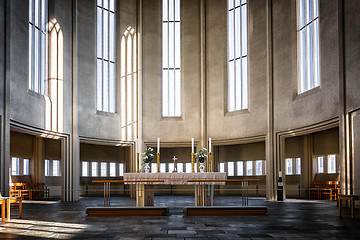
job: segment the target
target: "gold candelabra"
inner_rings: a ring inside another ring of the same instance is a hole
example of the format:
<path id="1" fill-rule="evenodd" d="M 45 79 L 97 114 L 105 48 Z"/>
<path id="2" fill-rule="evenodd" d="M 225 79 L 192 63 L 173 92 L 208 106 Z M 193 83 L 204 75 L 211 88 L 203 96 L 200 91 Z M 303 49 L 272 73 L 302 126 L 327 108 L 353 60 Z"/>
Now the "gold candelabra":
<path id="1" fill-rule="evenodd" d="M 194 153 L 192 153 L 191 156 L 191 161 L 192 169 L 192 173 L 194 173 Z"/>
<path id="2" fill-rule="evenodd" d="M 139 173 L 140 172 L 139 169 L 139 153 L 137 153 L 136 162 L 136 170 L 137 168 L 136 172 Z"/>
<path id="3" fill-rule="evenodd" d="M 209 172 L 212 172 L 211 157 L 211 152 L 209 152 Z"/>
<path id="4" fill-rule="evenodd" d="M 159 174 L 160 170 L 160 153 L 157 153 L 157 171 Z"/>

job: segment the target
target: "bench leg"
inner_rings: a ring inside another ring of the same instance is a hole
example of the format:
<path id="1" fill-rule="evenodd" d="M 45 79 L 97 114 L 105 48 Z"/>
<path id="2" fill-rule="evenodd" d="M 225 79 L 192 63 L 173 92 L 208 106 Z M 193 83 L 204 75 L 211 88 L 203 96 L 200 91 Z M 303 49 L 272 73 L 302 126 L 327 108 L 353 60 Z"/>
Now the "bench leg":
<path id="1" fill-rule="evenodd" d="M 22 218 L 22 199 L 19 199 L 19 218 Z"/>
<path id="2" fill-rule="evenodd" d="M 10 221 L 10 212 L 11 206 L 10 199 L 7 199 L 7 221 Z"/>
<path id="3" fill-rule="evenodd" d="M 6 205 L 4 200 L 1 206 L 1 212 L 2 222 L 5 222 L 5 205 Z"/>
<path id="4" fill-rule="evenodd" d="M 338 199 L 338 203 L 339 213 L 340 218 L 342 214 L 341 209 L 341 201 L 342 200 Z"/>
<path id="5" fill-rule="evenodd" d="M 354 210 L 355 210 L 354 205 L 354 200 L 353 197 L 350 201 L 351 207 L 351 216 L 353 220 L 354 218 L 355 213 Z"/>

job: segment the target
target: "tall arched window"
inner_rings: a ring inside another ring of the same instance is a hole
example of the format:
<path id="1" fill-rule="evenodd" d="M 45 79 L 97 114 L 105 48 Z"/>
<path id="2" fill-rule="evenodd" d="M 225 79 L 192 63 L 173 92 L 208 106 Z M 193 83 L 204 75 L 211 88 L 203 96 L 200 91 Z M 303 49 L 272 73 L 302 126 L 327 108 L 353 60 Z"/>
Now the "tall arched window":
<path id="1" fill-rule="evenodd" d="M 248 108 L 248 85 L 247 62 L 247 0 L 228 0 L 228 112 Z"/>
<path id="2" fill-rule="evenodd" d="M 29 0 L 29 89 L 41 94 L 44 94 L 44 85 L 47 73 L 46 68 L 46 43 L 47 33 L 46 26 L 48 19 L 48 0 Z"/>
<path id="3" fill-rule="evenodd" d="M 180 33 L 180 0 L 163 0 L 162 27 L 162 60 L 163 58 L 162 67 L 162 117 L 181 117 L 181 54 L 180 40 L 181 42 Z"/>
<path id="4" fill-rule="evenodd" d="M 138 104 L 138 76 L 137 45 L 138 43 L 136 30 L 130 26 L 125 30 L 125 32 L 121 38 L 120 51 L 120 66 L 121 64 L 120 71 L 120 103 L 121 119 L 120 117 L 121 131 L 121 139 L 126 140 L 134 140 L 136 136 L 138 124 Z"/>
<path id="5" fill-rule="evenodd" d="M 302 93 L 309 90 L 314 88 L 320 86 L 320 78 L 319 55 L 319 11 L 318 0 L 298 0 L 297 4 L 298 8 L 297 13 L 298 25 L 297 23 L 298 41 L 298 63 L 299 83 L 299 87 L 298 92 Z"/>
<path id="6" fill-rule="evenodd" d="M 116 55 L 115 44 L 116 40 L 115 31 L 115 0 L 97 0 L 97 110 L 108 112 L 116 112 L 116 67 L 115 63 Z"/>

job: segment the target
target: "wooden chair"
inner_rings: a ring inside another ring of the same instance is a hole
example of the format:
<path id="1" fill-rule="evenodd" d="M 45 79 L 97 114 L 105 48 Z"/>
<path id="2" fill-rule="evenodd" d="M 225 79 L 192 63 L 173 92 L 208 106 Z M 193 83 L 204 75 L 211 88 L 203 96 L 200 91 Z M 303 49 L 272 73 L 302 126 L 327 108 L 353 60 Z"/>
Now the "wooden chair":
<path id="1" fill-rule="evenodd" d="M 5 213 L 6 199 L 4 198 L 0 198 L 1 212 L 1 216 L 2 222 L 5 222 Z M 1 196 L 1 192 L 0 194 Z"/>
<path id="2" fill-rule="evenodd" d="M 5 219 L 5 201 L 7 205 L 7 221 L 10 221 L 10 216 L 11 204 L 14 203 L 18 203 L 19 205 L 19 218 L 22 218 L 22 197 L 2 197 L 1 192 L 0 195 L 0 199 L 2 203 L 2 220 L 4 223 Z"/>

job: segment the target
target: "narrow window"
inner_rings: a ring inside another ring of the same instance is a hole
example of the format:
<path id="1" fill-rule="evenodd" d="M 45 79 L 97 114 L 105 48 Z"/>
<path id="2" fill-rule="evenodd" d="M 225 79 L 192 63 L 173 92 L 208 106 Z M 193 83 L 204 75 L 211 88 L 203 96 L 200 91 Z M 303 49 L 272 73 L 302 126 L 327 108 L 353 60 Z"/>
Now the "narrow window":
<path id="1" fill-rule="evenodd" d="M 166 163 L 160 163 L 160 171 L 161 173 L 165 173 L 166 171 Z"/>
<path id="2" fill-rule="evenodd" d="M 11 166 L 12 166 L 11 171 L 11 175 L 16 176 L 14 175 L 19 175 L 19 158 L 15 157 L 12 157 Z"/>
<path id="3" fill-rule="evenodd" d="M 259 160 L 255 161 L 255 163 L 256 169 L 255 174 L 258 176 L 262 175 L 262 160 Z"/>
<path id="4" fill-rule="evenodd" d="M 237 176 L 243 176 L 243 161 L 238 161 L 237 164 Z"/>
<path id="5" fill-rule="evenodd" d="M 183 163 L 177 163 L 177 172 L 181 173 L 182 171 L 183 173 Z"/>
<path id="6" fill-rule="evenodd" d="M 91 176 L 93 177 L 97 177 L 98 175 L 98 162 L 92 162 Z"/>
<path id="7" fill-rule="evenodd" d="M 252 176 L 253 174 L 253 162 L 251 161 L 246 161 L 246 175 L 248 176 Z"/>
<path id="8" fill-rule="evenodd" d="M 54 160 L 52 161 L 53 165 L 53 176 L 60 176 L 60 161 L 58 160 Z"/>
<path id="9" fill-rule="evenodd" d="M 101 167 L 100 165 L 101 169 L 100 173 L 101 175 L 99 176 L 103 177 L 107 177 L 107 163 L 105 162 L 101 162 Z"/>
<path id="10" fill-rule="evenodd" d="M 180 54 L 181 50 L 180 41 L 181 43 L 180 32 L 180 0 L 163 0 L 162 12 L 162 84 L 162 117 L 181 117 L 181 56 Z"/>
<path id="11" fill-rule="evenodd" d="M 116 106 L 116 77 L 115 73 L 116 65 L 115 67 L 116 52 L 115 43 L 116 39 L 115 30 L 115 0 L 97 0 L 97 110 L 107 112 L 115 112 Z"/>
<path id="12" fill-rule="evenodd" d="M 298 22 L 297 26 L 298 40 L 298 57 L 299 89 L 299 93 L 302 93 L 319 86 L 320 84 L 319 50 L 319 9 L 318 0 L 298 0 L 297 3 L 298 8 L 297 15 Z"/>
<path id="13" fill-rule="evenodd" d="M 119 176 L 123 176 L 124 174 L 125 169 L 124 166 L 125 166 L 124 163 L 119 163 Z"/>
<path id="14" fill-rule="evenodd" d="M 301 158 L 296 158 L 296 174 L 299 175 L 301 174 Z"/>
<path id="15" fill-rule="evenodd" d="M 171 173 L 173 172 L 174 168 L 174 163 L 169 163 L 168 168 L 168 172 Z"/>
<path id="16" fill-rule="evenodd" d="M 82 177 L 88 177 L 89 175 L 89 162 L 82 162 Z"/>
<path id="17" fill-rule="evenodd" d="M 324 173 L 324 158 L 323 156 L 319 156 L 318 158 L 317 156 L 317 167 L 318 173 Z"/>
<path id="18" fill-rule="evenodd" d="M 191 163 L 186 163 L 186 173 L 191 173 L 192 172 L 192 168 Z"/>
<path id="19" fill-rule="evenodd" d="M 156 173 L 157 171 L 157 163 L 151 163 L 151 173 Z"/>
<path id="20" fill-rule="evenodd" d="M 112 162 L 109 164 L 110 170 L 110 177 L 116 177 L 116 163 Z"/>
<path id="21" fill-rule="evenodd" d="M 229 112 L 248 108 L 248 85 L 247 62 L 247 0 L 228 0 L 228 107 Z"/>
<path id="22" fill-rule="evenodd" d="M 228 167 L 227 172 L 228 176 L 234 176 L 234 162 L 228 162 Z"/>
<path id="23" fill-rule="evenodd" d="M 219 165 L 219 172 L 225 172 L 225 163 L 221 162 Z"/>
<path id="24" fill-rule="evenodd" d="M 286 166 L 284 167 L 286 167 L 286 171 L 285 174 L 288 175 L 292 175 L 293 173 L 293 162 L 292 160 L 294 159 L 290 158 L 286 158 L 285 161 Z"/>
<path id="25" fill-rule="evenodd" d="M 333 155 L 328 155 L 327 162 L 328 160 L 328 173 L 336 173 L 336 155 L 332 154 Z"/>
<path id="26" fill-rule="evenodd" d="M 40 94 L 44 94 L 44 88 L 47 71 L 46 70 L 46 40 L 47 32 L 46 27 L 48 20 L 48 0 L 29 0 L 29 82 L 29 89 L 36 92 Z"/>
<path id="27" fill-rule="evenodd" d="M 49 160 L 45 160 L 45 176 L 50 176 L 50 167 Z"/>
<path id="28" fill-rule="evenodd" d="M 30 164 L 29 166 L 30 160 L 28 159 L 23 159 L 23 175 L 29 175 L 30 169 Z"/>

